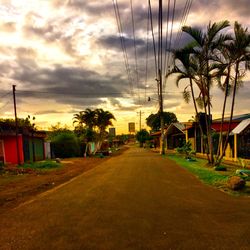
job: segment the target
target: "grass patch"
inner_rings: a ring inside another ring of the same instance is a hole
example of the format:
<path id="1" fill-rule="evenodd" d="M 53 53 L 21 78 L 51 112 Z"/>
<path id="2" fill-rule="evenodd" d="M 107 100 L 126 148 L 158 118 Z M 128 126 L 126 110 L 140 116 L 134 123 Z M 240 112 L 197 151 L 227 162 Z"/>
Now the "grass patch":
<path id="1" fill-rule="evenodd" d="M 40 169 L 48 170 L 49 169 L 59 168 L 61 165 L 61 164 L 51 160 L 44 160 L 46 161 L 42 161 L 30 163 L 26 163 L 21 166 L 23 168 Z"/>
<path id="2" fill-rule="evenodd" d="M 197 159 L 197 161 L 190 162 L 185 159 L 175 155 L 169 155 L 168 158 L 175 161 L 177 164 L 187 169 L 192 173 L 195 175 L 205 183 L 211 185 L 216 186 L 220 186 L 225 183 L 228 179 L 228 175 L 224 175 L 221 173 L 215 172 L 215 170 L 211 168 L 206 167 L 206 160 L 201 159 Z"/>

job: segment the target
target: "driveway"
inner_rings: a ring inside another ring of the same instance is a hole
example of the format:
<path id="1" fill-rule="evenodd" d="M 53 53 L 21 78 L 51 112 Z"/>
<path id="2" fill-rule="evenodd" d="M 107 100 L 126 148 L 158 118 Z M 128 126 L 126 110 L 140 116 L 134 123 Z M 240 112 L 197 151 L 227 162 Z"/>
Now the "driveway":
<path id="1" fill-rule="evenodd" d="M 119 156 L 108 160 L 91 170 L 83 174 L 73 181 L 61 187 L 38 196 L 29 202 L 3 214 L 0 219 L 0 249 L 112 249 L 116 250 L 131 249 L 250 249 L 250 200 L 246 197 L 234 197 L 203 184 L 194 176 L 171 161 L 153 152 L 138 148 L 132 147 Z"/>

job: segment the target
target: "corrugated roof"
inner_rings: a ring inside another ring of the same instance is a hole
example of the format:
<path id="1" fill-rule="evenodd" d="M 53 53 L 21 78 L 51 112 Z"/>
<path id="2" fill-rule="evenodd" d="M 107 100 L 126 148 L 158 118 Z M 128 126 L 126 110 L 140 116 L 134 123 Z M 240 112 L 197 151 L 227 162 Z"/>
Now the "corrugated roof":
<path id="1" fill-rule="evenodd" d="M 239 123 L 237 127 L 234 128 L 230 134 L 231 135 L 235 134 L 239 134 L 246 128 L 250 125 L 250 118 L 249 118 L 245 120 L 244 120 Z"/>
<path id="2" fill-rule="evenodd" d="M 232 121 L 240 121 L 245 120 L 250 118 L 250 113 L 245 114 L 237 115 L 233 116 Z M 224 121 L 229 121 L 230 119 L 230 117 L 226 117 L 225 116 Z M 217 119 L 212 120 L 214 121 L 221 121 L 221 118 Z"/>
<path id="3" fill-rule="evenodd" d="M 183 130 L 185 129 L 185 125 L 181 123 L 171 123 L 169 127 L 167 128 L 166 133 L 167 135 L 169 131 L 170 132 L 173 127 L 175 127 L 183 133 L 184 133 Z"/>

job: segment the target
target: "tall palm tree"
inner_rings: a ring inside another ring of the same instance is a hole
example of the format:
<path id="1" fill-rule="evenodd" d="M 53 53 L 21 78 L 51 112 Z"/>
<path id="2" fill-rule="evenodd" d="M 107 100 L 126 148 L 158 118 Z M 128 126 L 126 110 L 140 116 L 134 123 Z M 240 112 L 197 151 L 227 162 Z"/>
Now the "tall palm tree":
<path id="1" fill-rule="evenodd" d="M 193 28 L 185 25 L 182 29 L 183 31 L 191 36 L 194 42 L 194 47 L 193 47 L 196 52 L 194 55 L 199 62 L 199 67 L 197 73 L 199 80 L 199 88 L 201 92 L 199 96 L 203 103 L 203 107 L 205 112 L 205 117 L 207 132 L 208 143 L 209 163 L 213 164 L 214 160 L 213 155 L 213 145 L 212 141 L 211 120 L 211 98 L 210 91 L 212 83 L 215 77 L 213 74 L 215 68 L 213 64 L 213 58 L 217 51 L 221 48 L 223 43 L 229 39 L 229 36 L 221 34 L 220 33 L 222 30 L 229 26 L 229 21 L 221 21 L 223 22 L 213 23 L 214 24 L 209 23 L 206 32 L 204 32 L 197 28 Z"/>
<path id="2" fill-rule="evenodd" d="M 73 120 L 74 119 L 73 123 L 77 123 L 79 127 L 85 125 L 86 128 L 88 128 L 92 130 L 96 124 L 96 111 L 88 108 L 86 110 L 82 111 L 81 110 L 78 114 L 74 114 Z"/>
<path id="3" fill-rule="evenodd" d="M 196 58 L 191 55 L 196 53 L 193 47 L 193 44 L 189 44 L 189 45 L 181 49 L 173 51 L 173 54 L 175 65 L 168 75 L 174 74 L 178 74 L 178 77 L 176 79 L 176 84 L 178 88 L 181 80 L 183 80 L 188 79 L 189 83 L 184 89 L 183 93 L 183 97 L 186 102 L 189 103 L 190 99 L 191 98 L 192 98 L 193 104 L 195 111 L 196 118 L 200 115 L 199 114 L 197 104 L 197 98 L 195 97 L 194 88 L 194 84 L 198 85 L 199 95 L 201 95 L 201 87 L 199 81 L 198 77 L 197 79 L 199 64 L 198 66 L 197 58 Z M 199 127 L 201 135 L 201 140 L 202 140 L 201 144 L 203 145 L 203 137 L 204 137 L 203 132 L 199 119 L 198 120 L 198 122 Z M 197 120 L 197 119 L 196 119 L 195 119 L 195 123 Z M 202 147 L 201 146 L 203 152 L 203 146 Z M 190 91 L 188 90 L 190 87 Z M 191 95 L 190 97 L 190 93 L 191 91 Z"/>
<path id="4" fill-rule="evenodd" d="M 229 134 L 231 130 L 231 126 L 234 110 L 236 96 L 236 92 L 242 77 L 244 76 L 246 71 L 250 69 L 250 34 L 247 28 L 243 28 L 242 25 L 235 21 L 234 28 L 234 39 L 228 43 L 225 47 L 228 52 L 230 60 L 230 64 L 229 66 L 234 75 L 233 79 L 234 79 L 233 85 L 232 96 L 232 100 L 231 107 L 229 124 L 226 137 L 221 156 L 217 160 L 217 164 L 219 165 L 221 161 L 226 150 L 227 144 L 228 144 Z"/>
<path id="5" fill-rule="evenodd" d="M 108 126 L 112 126 L 112 120 L 116 120 L 113 114 L 108 111 L 104 111 L 103 109 L 97 109 L 95 110 L 96 114 L 96 124 L 99 129 L 100 134 L 103 135 L 103 134 Z"/>

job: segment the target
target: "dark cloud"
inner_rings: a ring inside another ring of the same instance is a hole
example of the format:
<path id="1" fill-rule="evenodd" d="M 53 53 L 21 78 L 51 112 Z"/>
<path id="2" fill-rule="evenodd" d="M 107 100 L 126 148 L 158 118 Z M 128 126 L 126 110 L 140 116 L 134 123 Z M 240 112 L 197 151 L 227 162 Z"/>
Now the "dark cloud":
<path id="1" fill-rule="evenodd" d="M 106 36 L 102 37 L 99 39 L 99 43 L 103 46 L 107 48 L 118 49 L 116 50 L 121 50 L 121 41 L 119 36 L 111 35 L 110 36 Z M 134 40 L 133 38 L 123 37 L 123 40 L 126 47 L 126 49 L 134 49 Z M 136 47 L 145 47 L 146 45 L 144 40 L 140 39 L 136 39 L 135 43 Z"/>
<path id="2" fill-rule="evenodd" d="M 62 114 L 65 112 L 54 110 L 44 110 L 36 112 L 35 111 L 34 115 L 40 115 L 55 114 Z"/>
<path id="3" fill-rule="evenodd" d="M 91 15 L 98 15 L 98 16 L 102 15 L 106 15 L 106 14 L 114 11 L 112 1 L 108 1 L 107 3 L 98 1 L 90 1 L 88 2 L 80 0 L 68 0 L 66 5 L 70 8 L 81 11 L 84 11 Z M 122 8 L 126 5 L 122 3 L 120 6 Z"/>
<path id="4" fill-rule="evenodd" d="M 21 58 L 23 59 L 19 61 L 19 65 L 10 77 L 14 80 L 22 83 L 23 88 L 29 91 L 20 91 L 20 94 L 24 97 L 28 97 L 48 99 L 53 99 L 61 103 L 76 105 L 80 105 L 89 103 L 89 105 L 97 105 L 106 102 L 100 99 L 103 98 L 111 98 L 115 96 L 122 96 L 129 91 L 126 82 L 119 76 L 101 75 L 94 71 L 87 70 L 80 67 L 67 67 L 60 65 L 56 65 L 52 68 L 41 68 L 37 66 L 34 60 Z"/>

